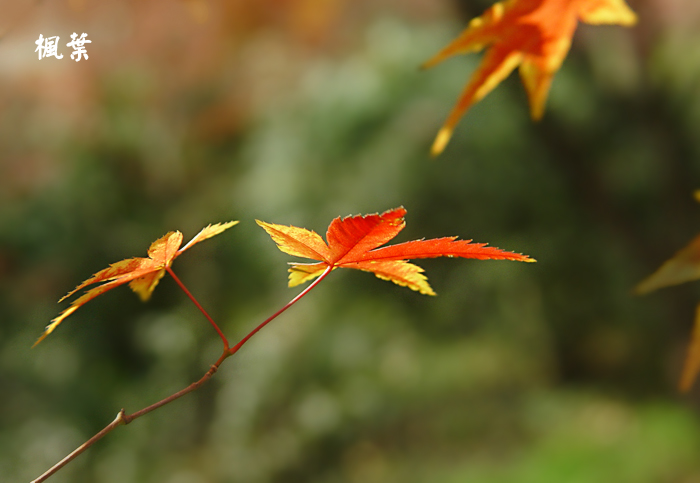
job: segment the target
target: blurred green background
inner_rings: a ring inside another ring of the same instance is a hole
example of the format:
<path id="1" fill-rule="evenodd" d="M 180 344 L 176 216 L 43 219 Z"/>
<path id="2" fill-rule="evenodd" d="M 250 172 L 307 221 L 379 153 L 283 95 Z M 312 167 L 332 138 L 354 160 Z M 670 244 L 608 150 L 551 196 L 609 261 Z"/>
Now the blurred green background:
<path id="1" fill-rule="evenodd" d="M 22 482 L 36 477 L 112 420 L 120 408 L 134 412 L 197 380 L 220 354 L 220 341 L 210 326 L 167 276 L 146 305 L 123 286 L 84 306 L 36 349 L 29 349 L 46 324 L 68 305 L 54 302 L 91 274 L 122 258 L 145 255 L 148 244 L 168 231 L 181 229 L 186 240 L 208 223 L 239 219 L 241 224 L 177 259 L 173 268 L 234 342 L 301 291 L 286 287 L 286 256 L 253 221 L 298 225 L 323 233 L 332 217 L 407 207 L 407 226 L 396 241 L 454 235 L 534 256 L 538 264 L 439 259 L 420 261 L 439 296 L 430 298 L 357 271 L 338 271 L 255 338 L 198 391 L 109 435 L 49 481 L 82 483 L 357 482 L 603 483 L 700 481 L 700 389 L 681 397 L 675 389 L 700 292 L 694 283 L 637 298 L 631 288 L 700 231 L 700 207 L 690 197 L 700 175 L 700 10 L 694 0 L 629 0 L 641 20 L 635 28 L 579 26 L 568 58 L 555 78 L 543 122 L 531 123 L 522 85 L 514 74 L 466 115 L 443 156 L 431 161 L 428 146 L 481 56 L 464 56 L 423 72 L 417 67 L 492 3 L 486 0 L 281 0 L 1 1 L 0 9 L 0 482 Z M 59 35 L 63 60 L 37 58 L 34 41 L 40 36 Z M 66 44 L 71 33 L 88 33 L 88 60 L 71 62 Z"/>

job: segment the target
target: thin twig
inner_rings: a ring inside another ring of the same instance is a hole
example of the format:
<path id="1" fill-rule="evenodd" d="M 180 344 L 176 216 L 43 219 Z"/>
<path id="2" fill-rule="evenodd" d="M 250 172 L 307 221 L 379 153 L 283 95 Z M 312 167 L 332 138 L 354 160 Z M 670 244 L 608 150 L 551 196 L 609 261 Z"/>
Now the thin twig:
<path id="1" fill-rule="evenodd" d="M 119 426 L 128 424 L 134 420 L 179 398 L 197 389 L 211 378 L 217 371 L 222 362 L 234 354 L 254 335 L 266 325 L 296 303 L 327 276 L 334 268 L 329 266 L 316 280 L 283 307 L 255 328 L 233 347 L 229 349 L 227 340 L 219 330 L 217 325 L 209 316 L 169 268 L 167 270 L 185 292 L 210 321 L 224 341 L 225 349 L 220 357 L 200 379 L 181 390 L 159 401 L 127 416 L 122 408 L 113 422 L 108 425 L 32 482 L 30 483 L 40 483 L 44 481 L 109 433 Z"/>
<path id="2" fill-rule="evenodd" d="M 216 323 L 190 292 L 175 274 L 169 265 L 165 267 L 167 271 L 179 286 L 192 301 L 197 307 L 204 315 L 214 328 L 222 340 L 224 344 L 224 351 L 227 351 L 230 347 L 227 339 Z"/>
<path id="3" fill-rule="evenodd" d="M 231 355 L 225 350 L 221 356 L 199 380 L 191 384 L 185 388 L 149 406 L 133 413 L 129 415 L 124 415 L 125 424 L 127 424 L 134 420 L 179 398 L 197 389 L 211 378 L 217 371 L 223 361 Z"/>
<path id="4" fill-rule="evenodd" d="M 121 425 L 125 425 L 142 416 L 179 398 L 190 392 L 194 391 L 211 378 L 223 361 L 230 356 L 229 351 L 224 351 L 219 359 L 202 378 L 183 389 L 153 404 L 134 413 L 127 415 L 123 409 L 120 410 L 115 420 L 55 465 L 48 470 L 38 478 L 30 483 L 41 483 L 106 435 Z"/>
<path id="5" fill-rule="evenodd" d="M 237 344 L 229 350 L 230 355 L 234 354 L 254 335 L 267 324 L 289 308 L 304 296 L 317 285 L 331 272 L 333 268 L 332 266 L 328 266 L 322 274 L 303 291 L 295 297 L 283 307 L 267 319 L 260 324 L 254 329 Z"/>
<path id="6" fill-rule="evenodd" d="M 121 409 L 112 423 L 111 423 L 80 446 L 60 461 L 39 477 L 30 483 L 40 483 L 44 481 L 55 473 L 68 463 L 74 459 L 91 446 L 118 426 L 126 424 L 124 409 Z"/>

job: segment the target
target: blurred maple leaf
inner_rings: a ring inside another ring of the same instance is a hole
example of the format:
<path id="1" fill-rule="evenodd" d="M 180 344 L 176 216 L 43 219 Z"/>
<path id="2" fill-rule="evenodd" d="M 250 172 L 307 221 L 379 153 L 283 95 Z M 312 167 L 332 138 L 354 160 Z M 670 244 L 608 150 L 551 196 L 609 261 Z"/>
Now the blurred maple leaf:
<path id="1" fill-rule="evenodd" d="M 472 20 L 464 31 L 451 43 L 422 66 L 427 69 L 454 55 L 476 52 L 489 47 L 479 67 L 472 76 L 432 145 L 431 154 L 435 157 L 442 152 L 449 141 L 456 125 L 472 104 L 478 102 L 519 66 L 519 72 L 530 102 L 531 116 L 535 121 L 541 118 L 553 76 L 560 67 L 570 48 L 572 37 L 579 21 L 591 24 L 618 24 L 629 26 L 636 22 L 636 15 L 623 0 L 507 0 L 493 5 L 483 15 Z"/>
<path id="2" fill-rule="evenodd" d="M 700 279 L 700 236 L 697 236 L 685 247 L 676 253 L 673 257 L 662 264 L 655 272 L 638 284 L 634 289 L 637 294 L 645 294 L 658 289 Z M 679 384 L 679 390 L 686 392 L 691 388 L 700 371 L 700 305 L 697 305 L 694 326 Z M 700 191 L 695 191 L 695 198 L 700 202 Z"/>
<path id="3" fill-rule="evenodd" d="M 180 248 L 183 238 L 182 232 L 172 231 L 152 243 L 148 250 L 148 258 L 135 257 L 123 260 L 112 264 L 107 268 L 96 273 L 59 300 L 59 303 L 84 287 L 97 283 L 104 282 L 100 285 L 87 291 L 76 300 L 47 326 L 44 332 L 36 342 L 35 346 L 54 330 L 63 320 L 84 304 L 107 291 L 129 282 L 129 286 L 144 302 L 149 299 L 158 283 L 172 263 L 174 259 L 195 244 L 219 234 L 238 223 L 238 220 L 225 223 L 211 224 L 204 228 L 191 240 L 184 247 Z"/>
<path id="4" fill-rule="evenodd" d="M 402 206 L 380 214 L 360 215 L 334 219 L 329 226 L 326 236 L 327 244 L 316 232 L 293 226 L 284 226 L 255 220 L 274 240 L 281 251 L 291 255 L 321 261 L 313 264 L 293 263 L 289 271 L 289 287 L 296 286 L 319 276 L 329 267 L 353 268 L 374 273 L 377 277 L 428 295 L 435 295 L 420 267 L 406 261 L 409 259 L 439 257 L 443 256 L 482 259 L 498 259 L 531 262 L 536 261 L 525 255 L 504 251 L 494 247 L 487 247 L 485 243 L 473 243 L 469 240 L 456 240 L 457 237 L 447 237 L 428 240 L 417 240 L 379 248 L 398 234 L 405 226 L 404 216 L 407 212 Z"/>

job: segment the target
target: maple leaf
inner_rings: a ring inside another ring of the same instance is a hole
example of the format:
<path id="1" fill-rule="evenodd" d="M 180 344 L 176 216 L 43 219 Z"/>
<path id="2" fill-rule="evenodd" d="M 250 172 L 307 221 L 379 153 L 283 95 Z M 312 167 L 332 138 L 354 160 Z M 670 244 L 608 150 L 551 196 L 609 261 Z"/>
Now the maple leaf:
<path id="1" fill-rule="evenodd" d="M 572 37 L 579 21 L 591 24 L 618 24 L 629 26 L 636 22 L 636 15 L 623 0 L 507 0 L 493 5 L 481 16 L 472 20 L 464 31 L 451 43 L 422 66 L 427 69 L 454 55 L 476 52 L 489 47 L 480 65 L 464 89 L 458 101 L 437 136 L 431 149 L 431 155 L 436 156 L 444 150 L 456 125 L 469 108 L 489 93 L 518 66 L 530 103 L 531 116 L 535 121 L 541 118 L 553 76 L 560 67 L 570 48 Z"/>
<path id="2" fill-rule="evenodd" d="M 219 234 L 238 223 L 238 220 L 225 223 L 210 224 L 193 237 L 184 247 L 180 248 L 183 238 L 182 232 L 172 231 L 152 243 L 148 250 L 148 258 L 142 258 L 138 257 L 126 259 L 112 264 L 107 268 L 97 272 L 59 300 L 59 303 L 69 297 L 77 291 L 96 283 L 105 282 L 100 285 L 87 291 L 81 296 L 72 302 L 69 308 L 65 309 L 58 317 L 54 318 L 33 346 L 35 346 L 47 336 L 66 318 L 84 304 L 107 291 L 129 282 L 129 286 L 144 302 L 149 299 L 160 280 L 165 274 L 167 268 L 171 266 L 174 259 L 195 244 Z"/>
<path id="3" fill-rule="evenodd" d="M 636 294 L 645 294 L 658 289 L 700 279 L 700 236 L 697 236 L 685 247 L 676 253 L 673 257 L 662 264 L 660 268 L 639 283 L 635 288 Z M 687 354 L 682 371 L 679 387 L 681 391 L 686 392 L 691 388 L 700 371 L 700 305 L 698 305 L 693 328 Z M 700 202 L 700 193 L 696 192 L 695 196 Z"/>
<path id="4" fill-rule="evenodd" d="M 316 232 L 293 226 L 278 225 L 255 220 L 275 241 L 280 250 L 290 255 L 320 261 L 312 264 L 292 263 L 289 272 L 289 287 L 295 286 L 318 277 L 328 268 L 351 268 L 371 272 L 380 278 L 428 295 L 435 295 L 420 267 L 406 261 L 410 259 L 439 257 L 443 256 L 482 259 L 498 259 L 531 262 L 536 261 L 525 255 L 504 251 L 494 247 L 487 247 L 485 243 L 473 243 L 469 240 L 456 240 L 457 237 L 447 237 L 428 240 L 418 240 L 382 247 L 386 243 L 397 235 L 405 226 L 404 216 L 407 212 L 402 206 L 380 214 L 360 215 L 334 219 L 329 226 L 326 236 L 328 244 Z"/>

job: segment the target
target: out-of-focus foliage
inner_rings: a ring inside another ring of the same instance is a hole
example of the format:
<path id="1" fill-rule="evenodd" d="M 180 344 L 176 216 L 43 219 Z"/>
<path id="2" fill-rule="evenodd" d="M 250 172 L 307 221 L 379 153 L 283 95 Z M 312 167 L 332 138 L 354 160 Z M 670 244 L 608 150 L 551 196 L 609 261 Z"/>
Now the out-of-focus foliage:
<path id="1" fill-rule="evenodd" d="M 437 156 L 443 151 L 460 119 L 474 103 L 480 100 L 490 92 L 517 67 L 529 99 L 531 116 L 535 120 L 541 119 L 554 75 L 559 70 L 571 47 L 571 40 L 579 22 L 594 24 L 618 24 L 628 26 L 634 25 L 638 19 L 623 0 L 509 0 L 496 3 L 480 16 L 472 19 L 458 37 L 425 63 L 424 67 L 431 67 L 455 55 L 476 52 L 486 49 L 482 62 L 470 78 L 431 147 L 431 154 Z"/>
<path id="2" fill-rule="evenodd" d="M 696 236 L 688 245 L 676 253 L 673 257 L 666 261 L 653 273 L 643 280 L 634 288 L 638 294 L 645 294 L 662 288 L 700 279 L 700 237 Z M 696 310 L 695 320 L 687 355 L 684 364 L 679 384 L 679 388 L 684 392 L 690 389 L 700 371 L 700 305 Z M 696 200 L 700 200 L 700 190 L 694 193 Z"/>
<path id="3" fill-rule="evenodd" d="M 552 86 L 547 112 L 539 125 L 530 122 L 521 86 L 512 78 L 474 107 L 440 160 L 427 160 L 425 154 L 446 109 L 479 59 L 454 59 L 437 71 L 419 72 L 417 67 L 492 2 L 381 1 L 135 2 L 27 2 L 2 2 L 0 60 L 0 481 L 30 481 L 112 420 L 119 409 L 137 410 L 199 379 L 219 353 L 221 343 L 201 315 L 166 276 L 147 306 L 126 290 L 113 291 L 81 309 L 47 341 L 30 351 L 37 332 L 57 313 L 56 299 L 80 280 L 174 228 L 193 233 L 210 220 L 248 219 L 226 235 L 226 243 L 204 244 L 178 260 L 178 275 L 233 341 L 295 296 L 279 266 L 288 259 L 251 220 L 256 218 L 321 229 L 337 214 L 372 212 L 403 204 L 412 213 L 405 239 L 460 233 L 534 256 L 538 264 L 424 261 L 438 297 L 425 297 L 352 271 L 335 275 L 254 338 L 200 390 L 111 434 L 51 479 L 57 482 L 492 482 L 644 482 L 687 481 L 700 477 L 697 393 L 678 397 L 675 387 L 698 294 L 696 283 L 637 299 L 631 287 L 697 233 L 698 210 L 690 195 L 700 177 L 700 119 L 698 6 L 694 0 L 629 0 L 640 21 L 634 29 L 581 26 Z M 36 59 L 37 36 L 59 35 L 63 44 L 74 31 L 89 34 L 88 61 Z"/>

